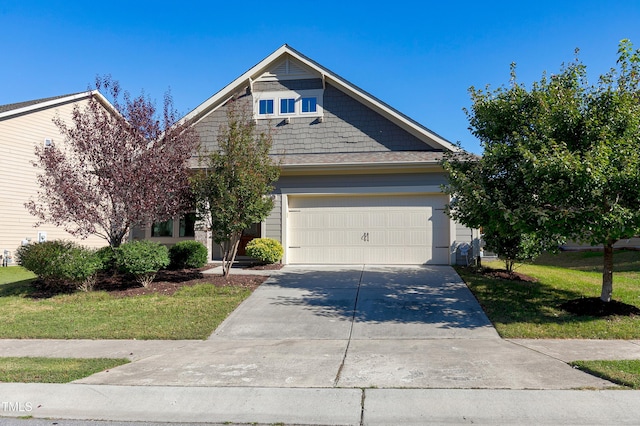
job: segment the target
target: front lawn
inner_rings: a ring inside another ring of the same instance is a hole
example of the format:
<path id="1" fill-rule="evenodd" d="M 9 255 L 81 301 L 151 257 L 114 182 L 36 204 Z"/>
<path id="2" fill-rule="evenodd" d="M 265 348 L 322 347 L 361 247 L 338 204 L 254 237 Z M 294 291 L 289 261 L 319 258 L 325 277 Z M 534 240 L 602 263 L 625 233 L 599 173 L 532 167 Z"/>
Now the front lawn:
<path id="1" fill-rule="evenodd" d="M 595 360 L 593 361 L 575 361 L 570 364 L 581 370 L 593 375 L 626 387 L 636 390 L 640 389 L 640 360 Z"/>
<path id="2" fill-rule="evenodd" d="M 105 339 L 206 339 L 215 329 L 252 291 L 265 278 L 259 277 L 244 278 L 239 284 L 234 284 L 234 279 L 240 279 L 240 275 L 231 276 L 228 282 L 221 277 L 209 275 L 190 281 L 158 283 L 158 291 L 139 291 L 135 289 L 112 291 L 78 292 L 70 294 L 42 295 L 35 289 L 32 279 L 33 275 L 19 267 L 0 268 L 0 338 Z"/>
<path id="3" fill-rule="evenodd" d="M 96 373 L 128 363 L 128 359 L 94 358 L 89 359 L 73 358 L 54 358 L 32 357 L 0 357 L 0 382 L 39 383 L 66 383 L 86 377 Z"/>
<path id="4" fill-rule="evenodd" d="M 518 265 L 517 272 L 535 278 L 536 282 L 503 279 L 481 274 L 466 268 L 458 268 L 459 273 L 479 301 L 500 335 L 505 338 L 578 338 L 601 339 L 640 339 L 640 317 L 634 315 L 597 317 L 588 315 L 580 316 L 569 313 L 560 307 L 562 303 L 581 298 L 599 297 L 601 285 L 602 252 L 562 252 L 556 255 L 545 255 L 531 265 Z M 613 300 L 640 308 L 640 251 L 622 251 L 615 253 Z M 496 261 L 483 265 L 492 268 L 504 268 L 503 263 Z"/>

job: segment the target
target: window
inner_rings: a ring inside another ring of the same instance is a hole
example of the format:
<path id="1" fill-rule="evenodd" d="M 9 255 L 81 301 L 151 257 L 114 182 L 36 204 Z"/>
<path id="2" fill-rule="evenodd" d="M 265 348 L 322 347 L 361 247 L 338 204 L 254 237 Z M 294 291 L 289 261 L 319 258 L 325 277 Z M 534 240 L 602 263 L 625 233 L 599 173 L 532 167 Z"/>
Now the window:
<path id="1" fill-rule="evenodd" d="M 254 98 L 253 105 L 253 118 L 258 119 L 272 119 L 298 117 L 314 118 L 323 116 L 323 103 L 324 89 L 304 89 L 302 90 L 288 90 L 257 92 L 253 94 Z"/>
<path id="2" fill-rule="evenodd" d="M 273 114 L 274 110 L 274 101 L 271 99 L 264 99 L 259 101 L 259 114 L 262 115 Z"/>
<path id="3" fill-rule="evenodd" d="M 295 99 L 293 98 L 288 98 L 286 99 L 281 99 L 280 102 L 280 113 L 283 114 L 294 114 L 295 112 Z"/>
<path id="4" fill-rule="evenodd" d="M 195 232 L 196 214 L 194 213 L 189 213 L 180 218 L 179 229 L 179 237 L 195 237 Z"/>
<path id="5" fill-rule="evenodd" d="M 317 101 L 315 97 L 311 98 L 302 98 L 302 112 L 306 112 L 307 113 L 311 112 L 315 112 L 318 110 Z"/>
<path id="6" fill-rule="evenodd" d="M 173 218 L 163 222 L 153 223 L 151 231 L 151 237 L 173 237 Z"/>

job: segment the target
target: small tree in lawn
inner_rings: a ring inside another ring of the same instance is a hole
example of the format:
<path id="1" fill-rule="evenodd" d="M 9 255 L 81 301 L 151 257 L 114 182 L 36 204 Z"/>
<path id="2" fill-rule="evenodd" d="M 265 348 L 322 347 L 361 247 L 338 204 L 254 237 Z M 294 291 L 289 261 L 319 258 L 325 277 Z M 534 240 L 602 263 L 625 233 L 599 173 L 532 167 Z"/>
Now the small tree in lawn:
<path id="1" fill-rule="evenodd" d="M 559 74 L 544 77 L 529 90 L 517 82 L 513 70 L 511 85 L 493 92 L 471 89 L 473 104 L 469 116 L 472 133 L 480 139 L 485 152 L 481 160 L 484 178 L 478 182 L 479 194 L 486 194 L 488 185 L 500 188 L 508 185 L 510 195 L 492 206 L 520 234 L 533 234 L 552 239 L 557 235 L 604 247 L 604 259 L 601 301 L 610 302 L 613 286 L 613 246 L 617 241 L 640 234 L 640 52 L 626 39 L 619 44 L 617 65 L 591 85 L 587 82 L 585 66 L 578 60 L 562 68 Z"/>
<path id="2" fill-rule="evenodd" d="M 223 275 L 228 276 L 231 266 L 234 262 L 242 233 L 254 223 L 260 222 L 266 218 L 273 207 L 273 201 L 268 195 L 273 189 L 272 183 L 279 178 L 279 168 L 268 155 L 273 141 L 269 133 L 257 133 L 255 124 L 248 109 L 239 105 L 241 101 L 231 100 L 227 105 L 227 123 L 220 128 L 217 140 L 217 151 L 203 153 L 201 157 L 201 169 L 195 173 L 192 179 L 198 214 L 211 230 L 213 241 L 221 246 L 223 255 Z"/>
<path id="3" fill-rule="evenodd" d="M 446 153 L 442 166 L 449 172 L 449 182 L 442 189 L 451 196 L 451 201 L 446 207 L 446 213 L 455 220 L 471 228 L 482 228 L 482 238 L 486 244 L 486 248 L 495 253 L 504 261 L 506 271 L 512 272 L 516 262 L 531 261 L 544 250 L 557 246 L 559 237 L 551 238 L 542 238 L 521 226 L 515 218 L 523 207 L 527 205 L 528 199 L 517 171 L 508 169 L 513 165 L 507 150 L 501 150 L 492 155 L 480 157 L 462 151 Z"/>
<path id="4" fill-rule="evenodd" d="M 74 236 L 83 237 L 93 234 L 102 237 L 114 248 L 119 246 L 131 227 L 164 220 L 187 210 L 190 191 L 188 176 L 188 161 L 197 148 L 199 136 L 187 123 L 178 124 L 171 97 L 165 94 L 163 110 L 159 118 L 154 104 L 142 95 L 133 98 L 127 93 L 122 93 L 119 84 L 109 78 L 96 78 L 96 89 L 106 91 L 114 108 L 102 101 L 102 97 L 94 92 L 85 107 L 74 107 L 70 124 L 58 117 L 53 120 L 66 140 L 49 147 L 36 147 L 36 166 L 43 171 L 38 177 L 40 188 L 37 198 L 26 203 L 27 210 L 39 219 L 39 223 L 48 222 L 62 227 Z"/>

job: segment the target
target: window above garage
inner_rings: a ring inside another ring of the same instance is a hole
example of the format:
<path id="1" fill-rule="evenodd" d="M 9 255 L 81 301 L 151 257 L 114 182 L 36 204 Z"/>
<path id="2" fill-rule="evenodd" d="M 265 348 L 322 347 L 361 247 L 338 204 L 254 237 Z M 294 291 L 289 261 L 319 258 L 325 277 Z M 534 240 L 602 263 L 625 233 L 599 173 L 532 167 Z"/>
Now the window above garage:
<path id="1" fill-rule="evenodd" d="M 261 92 L 254 93 L 254 99 L 253 106 L 254 117 L 258 119 L 284 118 L 291 117 L 322 117 L 323 113 L 323 89 L 315 89 L 313 90 L 287 91 Z"/>

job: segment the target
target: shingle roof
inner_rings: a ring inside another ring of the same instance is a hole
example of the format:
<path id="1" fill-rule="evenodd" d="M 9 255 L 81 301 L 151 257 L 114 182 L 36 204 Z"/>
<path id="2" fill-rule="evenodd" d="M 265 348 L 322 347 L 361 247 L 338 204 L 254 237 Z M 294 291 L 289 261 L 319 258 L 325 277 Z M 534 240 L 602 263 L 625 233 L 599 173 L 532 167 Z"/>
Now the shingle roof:
<path id="1" fill-rule="evenodd" d="M 332 164 L 359 164 L 382 163 L 386 164 L 399 163 L 418 163 L 422 164 L 426 163 L 435 164 L 442 160 L 443 156 L 443 152 L 433 151 L 389 151 L 386 152 L 336 153 L 306 154 L 280 155 L 273 156 L 275 160 L 280 160 L 280 164 L 284 166 L 306 165 L 319 164 L 317 165 Z"/>
<path id="2" fill-rule="evenodd" d="M 71 96 L 77 95 L 81 93 L 86 93 L 84 92 L 77 92 L 77 93 L 61 95 L 52 97 L 33 100 L 10 104 L 0 105 L 0 113 L 6 112 L 39 104 Z"/>

